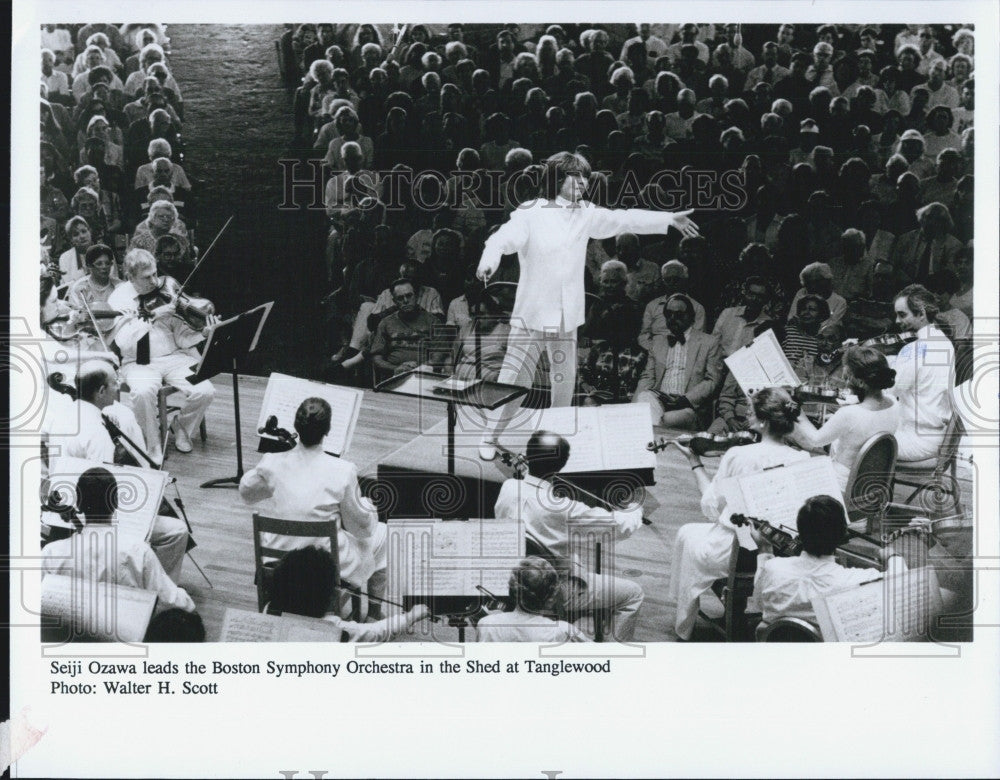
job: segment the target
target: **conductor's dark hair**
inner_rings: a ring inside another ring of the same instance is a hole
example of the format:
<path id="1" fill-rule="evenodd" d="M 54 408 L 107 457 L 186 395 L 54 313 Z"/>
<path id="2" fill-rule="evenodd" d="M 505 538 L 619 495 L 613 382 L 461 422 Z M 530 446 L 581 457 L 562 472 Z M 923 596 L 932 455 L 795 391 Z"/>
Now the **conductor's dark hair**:
<path id="1" fill-rule="evenodd" d="M 800 408 L 787 391 L 779 387 L 768 387 L 760 390 L 754 395 L 752 400 L 755 417 L 768 423 L 768 429 L 772 434 L 783 435 L 791 433 L 800 414 Z"/>
<path id="2" fill-rule="evenodd" d="M 144 641 L 152 643 L 200 643 L 205 641 L 206 635 L 204 624 L 198 612 L 191 612 L 178 608 L 171 608 L 154 616 L 148 626 Z"/>
<path id="3" fill-rule="evenodd" d="M 570 446 L 568 441 L 558 434 L 542 430 L 533 432 L 526 445 L 526 457 L 528 464 L 528 473 L 534 477 L 545 478 L 560 471 L 568 461 L 570 453 Z"/>
<path id="4" fill-rule="evenodd" d="M 797 528 L 804 551 L 815 556 L 831 555 L 847 539 L 847 519 L 843 505 L 835 499 L 827 495 L 817 495 L 806 500 L 797 515 Z"/>
<path id="5" fill-rule="evenodd" d="M 274 570 L 272 582 L 269 612 L 279 614 L 286 612 L 313 618 L 322 618 L 328 610 L 333 590 L 335 564 L 330 551 L 311 546 L 291 551 L 285 555 Z"/>
<path id="6" fill-rule="evenodd" d="M 546 199 L 552 200 L 558 195 L 567 176 L 577 175 L 589 180 L 591 173 L 591 167 L 588 161 L 581 154 L 573 152 L 559 152 L 549 157 L 545 162 L 544 190 Z"/>
<path id="7" fill-rule="evenodd" d="M 543 558 L 531 556 L 526 558 L 512 571 L 509 582 L 509 590 L 514 603 L 526 613 L 542 613 L 550 603 L 558 585 L 558 576 L 553 566 Z"/>
<path id="8" fill-rule="evenodd" d="M 311 397 L 304 400 L 297 409 L 294 425 L 303 446 L 314 446 L 320 443 L 329 432 L 331 427 L 332 409 L 326 400 L 315 397 Z"/>
<path id="9" fill-rule="evenodd" d="M 93 467 L 82 473 L 77 482 L 77 510 L 85 515 L 88 524 L 99 523 L 108 524 L 119 505 L 119 494 L 117 482 L 114 476 L 108 469 L 101 467 Z"/>

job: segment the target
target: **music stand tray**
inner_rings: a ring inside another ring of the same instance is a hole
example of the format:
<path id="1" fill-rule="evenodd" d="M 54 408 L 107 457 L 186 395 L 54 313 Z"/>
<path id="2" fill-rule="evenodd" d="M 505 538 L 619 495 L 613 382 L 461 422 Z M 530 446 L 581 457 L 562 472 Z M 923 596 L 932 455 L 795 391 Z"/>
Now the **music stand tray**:
<path id="1" fill-rule="evenodd" d="M 527 394 L 529 389 L 519 386 L 481 380 L 464 390 L 445 390 L 438 386 L 449 377 L 418 368 L 392 377 L 375 386 L 375 391 L 402 395 L 447 404 L 448 437 L 447 443 L 448 475 L 455 474 L 454 460 L 455 452 L 455 428 L 457 420 L 457 407 L 461 405 L 488 410 L 494 410 Z"/>
<path id="2" fill-rule="evenodd" d="M 261 305 L 216 324 L 208 338 L 192 382 L 199 382 L 227 370 L 232 375 L 235 421 L 237 460 L 237 472 L 235 476 L 214 479 L 202 483 L 202 488 L 238 485 L 243 475 L 242 447 L 238 379 L 240 362 L 255 349 L 269 313 L 273 305 L 273 301 Z"/>

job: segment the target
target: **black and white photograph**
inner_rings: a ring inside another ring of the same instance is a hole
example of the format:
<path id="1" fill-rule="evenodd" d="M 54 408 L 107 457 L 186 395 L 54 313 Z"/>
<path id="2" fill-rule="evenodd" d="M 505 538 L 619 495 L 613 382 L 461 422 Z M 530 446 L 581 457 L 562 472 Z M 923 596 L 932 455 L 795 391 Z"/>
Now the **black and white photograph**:
<path id="1" fill-rule="evenodd" d="M 157 23 L 83 21 L 126 15 L 124 7 L 48 2 L 14 8 L 10 353 L 11 716 L 5 761 L 13 776 L 373 776 L 992 776 L 998 769 L 998 529 L 997 17 L 989 3 L 604 4 L 378 3 L 244 5 L 226 1 L 126 9 Z M 177 736 L 178 755 L 153 756 L 167 729 Z M 40 50 L 39 129 L 29 88 Z M 977 57 L 981 75 L 980 154 L 975 151 Z M 33 233 L 39 225 L 38 309 L 34 303 Z M 37 147 L 40 196 L 27 192 Z M 768 750 L 771 727 L 794 747 Z"/>

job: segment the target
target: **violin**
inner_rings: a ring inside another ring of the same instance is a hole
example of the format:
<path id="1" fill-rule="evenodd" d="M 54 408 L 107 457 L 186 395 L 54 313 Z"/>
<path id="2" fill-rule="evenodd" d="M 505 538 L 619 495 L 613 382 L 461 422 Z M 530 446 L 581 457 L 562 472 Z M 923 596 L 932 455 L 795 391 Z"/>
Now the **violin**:
<path id="1" fill-rule="evenodd" d="M 793 395 L 796 401 L 800 403 L 815 403 L 836 404 L 841 401 L 846 400 L 840 391 L 834 388 L 817 385 L 802 385 L 794 388 Z"/>
<path id="2" fill-rule="evenodd" d="M 183 286 L 174 277 L 163 275 L 155 288 L 148 293 L 140 294 L 138 308 L 140 317 L 146 320 L 152 319 L 154 310 L 162 306 L 172 303 L 176 305 L 174 314 L 194 330 L 200 331 L 206 328 L 208 317 L 215 314 L 214 304 L 209 299 L 190 296 L 183 292 Z"/>
<path id="3" fill-rule="evenodd" d="M 841 358 L 848 348 L 855 346 L 874 347 L 886 355 L 897 355 L 903 346 L 916 340 L 917 336 L 915 332 L 907 331 L 902 333 L 885 333 L 860 342 L 856 339 L 846 339 L 838 349 L 828 353 L 817 353 L 817 360 L 825 365 L 829 365 Z"/>
<path id="4" fill-rule="evenodd" d="M 803 549 L 801 541 L 790 533 L 775 526 L 765 520 L 754 517 L 749 517 L 742 514 L 733 514 L 730 519 L 734 526 L 740 527 L 751 525 L 772 547 L 776 557 L 793 557 L 799 555 Z"/>
<path id="5" fill-rule="evenodd" d="M 660 452 L 668 448 L 671 444 L 677 443 L 689 448 L 699 456 L 719 454 L 735 446 L 742 446 L 761 442 L 761 434 L 757 431 L 736 431 L 717 435 L 704 432 L 692 434 L 686 434 L 670 439 L 661 438 L 647 444 L 647 450 L 654 453 Z"/>

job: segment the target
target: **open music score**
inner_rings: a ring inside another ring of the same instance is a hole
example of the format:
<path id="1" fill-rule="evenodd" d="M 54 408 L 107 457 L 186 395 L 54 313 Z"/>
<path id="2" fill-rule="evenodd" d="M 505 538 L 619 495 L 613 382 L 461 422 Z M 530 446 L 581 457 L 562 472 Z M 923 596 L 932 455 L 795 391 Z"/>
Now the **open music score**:
<path id="1" fill-rule="evenodd" d="M 62 498 L 62 503 L 71 506 L 76 504 L 76 486 L 80 476 L 89 469 L 99 467 L 106 469 L 115 477 L 119 490 L 119 506 L 113 520 L 113 525 L 117 530 L 119 547 L 140 542 L 148 542 L 170 476 L 168 472 L 114 464 L 108 464 L 60 455 L 53 463 L 49 472 L 49 492 L 58 492 Z"/>
<path id="2" fill-rule="evenodd" d="M 812 599 L 812 603 L 824 641 L 853 642 L 892 642 L 927 641 L 930 622 L 942 609 L 942 601 L 935 570 L 931 565 L 923 568 L 904 571 L 890 577 L 875 577 L 869 582 Z"/>
<path id="3" fill-rule="evenodd" d="M 799 386 L 801 382 L 781 348 L 772 330 L 770 329 L 755 337 L 750 345 L 743 347 L 724 359 L 737 382 L 745 394 L 750 395 L 765 387 L 784 386 Z"/>
<path id="4" fill-rule="evenodd" d="M 501 443 L 516 451 L 523 451 L 528 437 L 535 429 L 552 431 L 565 437 L 570 444 L 570 457 L 562 473 L 584 473 L 628 469 L 656 469 L 656 455 L 647 449 L 647 444 L 653 437 L 651 414 L 647 404 L 610 404 L 597 407 L 566 407 L 545 409 L 536 417 L 531 430 L 507 431 L 501 438 Z"/>
<path id="5" fill-rule="evenodd" d="M 226 607 L 219 641 L 224 642 L 340 642 L 341 628 L 325 620 L 292 615 L 283 615 L 279 616 Z"/>
<path id="6" fill-rule="evenodd" d="M 107 641 L 139 642 L 143 640 L 157 600 L 155 592 L 120 585 L 91 581 L 85 578 L 66 575 L 48 574 L 43 577 L 41 585 L 41 614 L 47 618 L 59 618 L 60 626 L 43 626 L 43 641 L 58 641 L 69 637 L 84 638 Z"/>
<path id="7" fill-rule="evenodd" d="M 388 525 L 389 564 L 387 593 L 392 600 L 400 600 L 406 597 L 462 597 L 479 596 L 479 586 L 501 596 L 507 596 L 510 572 L 525 555 L 524 525 L 514 520 L 490 518 L 463 520 L 390 519 Z"/>
<path id="8" fill-rule="evenodd" d="M 798 511 L 807 499 L 816 495 L 829 495 L 843 505 L 842 493 L 830 457 L 822 456 L 784 466 L 723 480 L 719 486 L 726 499 L 726 506 L 729 511 L 767 520 L 772 524 L 797 536 L 796 519 Z"/>
<path id="9" fill-rule="evenodd" d="M 324 438 L 323 451 L 339 456 L 344 455 L 350 446 L 360 412 L 363 395 L 362 389 L 337 386 L 272 372 L 267 384 L 257 426 L 262 429 L 270 415 L 277 416 L 279 427 L 293 432 L 295 415 L 300 404 L 308 397 L 321 397 L 330 404 L 332 414 L 330 433 Z"/>

